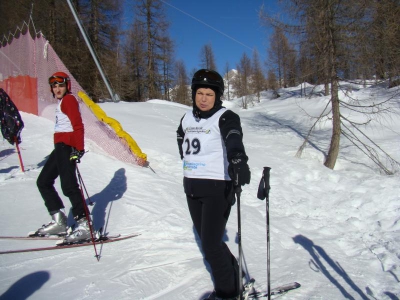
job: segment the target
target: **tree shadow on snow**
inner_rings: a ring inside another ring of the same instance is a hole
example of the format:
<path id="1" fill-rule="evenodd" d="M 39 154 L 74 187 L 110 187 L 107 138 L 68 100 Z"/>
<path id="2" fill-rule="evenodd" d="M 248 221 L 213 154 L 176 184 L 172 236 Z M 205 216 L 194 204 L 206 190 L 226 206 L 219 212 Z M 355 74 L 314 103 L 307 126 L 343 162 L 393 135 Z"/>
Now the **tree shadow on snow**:
<path id="1" fill-rule="evenodd" d="M 309 262 L 310 268 L 316 272 L 320 272 L 335 285 L 346 299 L 356 299 L 346 291 L 346 290 L 334 277 L 329 271 L 327 267 L 332 268 L 337 274 L 341 276 L 344 280 L 354 291 L 358 293 L 361 299 L 370 299 L 363 292 L 352 280 L 346 272 L 338 262 L 333 260 L 325 251 L 322 247 L 316 245 L 309 239 L 302 235 L 298 235 L 293 238 L 295 243 L 300 244 L 303 248 L 307 250 L 312 258 Z"/>
<path id="2" fill-rule="evenodd" d="M 39 272 L 32 273 L 23 277 L 16 282 L 5 292 L 0 296 L 0 300 L 12 299 L 15 300 L 23 300 L 27 299 L 31 296 L 45 284 L 49 280 L 50 276 L 49 272 L 45 271 L 37 271 Z"/>
<path id="3" fill-rule="evenodd" d="M 309 128 L 304 126 L 304 124 L 299 124 L 292 120 L 282 119 L 268 115 L 263 113 L 259 113 L 259 117 L 253 118 L 249 121 L 249 125 L 257 127 L 267 127 L 273 130 L 277 131 L 286 128 L 293 132 L 299 136 L 302 141 L 306 138 Z M 323 154 L 326 159 L 327 153 L 322 149 L 325 148 L 325 150 L 331 141 L 325 138 L 327 136 L 317 131 L 313 131 L 310 136 L 308 140 L 308 144 L 317 151 Z M 261 123 L 258 121 L 262 120 Z"/>
<path id="4" fill-rule="evenodd" d="M 388 296 L 391 300 L 399 300 L 399 298 L 394 294 L 390 292 L 384 292 L 384 294 Z"/>
<path id="5" fill-rule="evenodd" d="M 123 195 L 127 189 L 127 179 L 125 173 L 126 171 L 123 167 L 115 172 L 114 176 L 108 185 L 100 192 L 96 194 L 91 196 L 89 191 L 88 191 L 90 199 L 86 199 L 86 202 L 90 211 L 91 211 L 93 226 L 94 230 L 98 230 L 102 228 L 104 233 L 106 233 L 108 221 L 111 214 L 112 204 L 115 201 L 121 199 Z M 73 223 L 72 211 L 70 211 L 69 222 L 71 221 Z M 106 217 L 107 213 L 106 212 L 109 203 L 111 203 L 108 212 L 108 217 Z M 82 187 L 85 195 L 87 197 L 84 187 Z M 93 204 L 93 206 L 90 205 L 90 200 Z"/>
<path id="6" fill-rule="evenodd" d="M 382 293 L 389 297 L 388 298 L 388 299 L 393 300 L 399 300 L 399 298 L 394 294 L 390 292 L 386 292 L 386 291 Z M 372 297 L 373 299 L 377 299 L 374 295 L 372 291 L 368 286 L 366 289 L 368 295 Z"/>

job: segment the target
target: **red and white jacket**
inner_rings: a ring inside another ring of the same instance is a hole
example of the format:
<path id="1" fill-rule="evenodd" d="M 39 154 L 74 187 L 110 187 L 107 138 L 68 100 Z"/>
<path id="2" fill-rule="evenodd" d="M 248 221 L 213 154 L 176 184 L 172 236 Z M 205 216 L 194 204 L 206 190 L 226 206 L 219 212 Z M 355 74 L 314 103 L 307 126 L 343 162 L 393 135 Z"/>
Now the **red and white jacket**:
<path id="1" fill-rule="evenodd" d="M 78 102 L 74 95 L 70 94 L 66 94 L 62 99 L 58 99 L 58 104 L 56 110 L 56 117 L 54 139 L 54 143 L 63 143 L 73 147 L 80 151 L 84 149 L 84 126 L 81 115 Z"/>

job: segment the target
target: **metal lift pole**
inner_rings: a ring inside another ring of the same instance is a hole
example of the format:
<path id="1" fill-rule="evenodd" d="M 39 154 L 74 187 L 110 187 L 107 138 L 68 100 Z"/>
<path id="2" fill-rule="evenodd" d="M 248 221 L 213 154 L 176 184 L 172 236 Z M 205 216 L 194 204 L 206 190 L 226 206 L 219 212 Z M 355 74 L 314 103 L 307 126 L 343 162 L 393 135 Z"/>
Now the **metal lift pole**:
<path id="1" fill-rule="evenodd" d="M 69 6 L 77 24 L 86 43 L 98 69 L 106 86 L 111 97 L 114 102 L 119 100 L 117 95 L 113 92 L 111 87 L 103 71 L 95 53 L 91 45 L 84 29 L 81 23 L 74 7 L 71 1 L 72 0 L 67 0 Z"/>

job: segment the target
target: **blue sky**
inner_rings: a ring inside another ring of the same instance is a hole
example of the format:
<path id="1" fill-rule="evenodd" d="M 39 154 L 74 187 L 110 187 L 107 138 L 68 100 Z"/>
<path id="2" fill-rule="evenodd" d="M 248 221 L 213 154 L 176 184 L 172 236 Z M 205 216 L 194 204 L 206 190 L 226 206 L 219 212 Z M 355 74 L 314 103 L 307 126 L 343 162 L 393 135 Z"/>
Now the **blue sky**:
<path id="1" fill-rule="evenodd" d="M 262 5 L 268 5 L 268 9 L 274 9 L 276 0 L 205 0 L 201 1 L 185 0 L 162 0 L 165 6 L 168 20 L 171 22 L 169 31 L 171 36 L 175 43 L 175 58 L 183 60 L 189 76 L 193 69 L 200 69 L 200 55 L 202 47 L 207 44 L 211 44 L 217 66 L 219 72 L 224 73 L 227 61 L 231 69 L 236 67 L 244 52 L 251 58 L 254 47 L 258 50 L 262 64 L 265 60 L 267 55 L 267 48 L 269 44 L 269 37 L 271 31 L 262 26 L 258 17 L 258 13 Z"/>
<path id="2" fill-rule="evenodd" d="M 167 20 L 170 22 L 169 33 L 175 44 L 175 59 L 184 61 L 188 76 L 192 75 L 193 70 L 201 67 L 200 53 L 205 44 L 211 44 L 217 66 L 217 71 L 224 73 L 228 62 L 230 70 L 236 68 L 244 52 L 251 58 L 253 54 L 253 49 L 257 49 L 263 66 L 267 56 L 267 50 L 272 29 L 263 27 L 258 16 L 262 4 L 269 13 L 275 13 L 279 11 L 278 0 L 204 0 L 200 1 L 188 0 L 160 0 L 164 5 Z M 125 24 L 132 23 L 132 13 L 134 2 L 125 0 L 126 7 L 124 11 Z"/>

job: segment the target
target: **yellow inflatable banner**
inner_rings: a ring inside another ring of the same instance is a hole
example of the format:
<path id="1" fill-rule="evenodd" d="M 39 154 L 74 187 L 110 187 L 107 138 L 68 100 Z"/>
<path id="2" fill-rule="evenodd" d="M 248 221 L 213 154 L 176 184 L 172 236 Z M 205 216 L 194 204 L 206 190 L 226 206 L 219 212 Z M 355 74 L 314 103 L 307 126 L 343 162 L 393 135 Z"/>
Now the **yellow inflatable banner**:
<path id="1" fill-rule="evenodd" d="M 107 124 L 114 130 L 118 137 L 124 139 L 127 144 L 134 155 L 138 157 L 141 160 L 147 161 L 147 155 L 141 151 L 140 147 L 138 146 L 136 142 L 128 133 L 124 131 L 120 123 L 116 120 L 107 116 L 106 113 L 83 92 L 79 90 L 78 95 L 83 101 L 89 109 L 93 112 L 97 119 Z"/>

